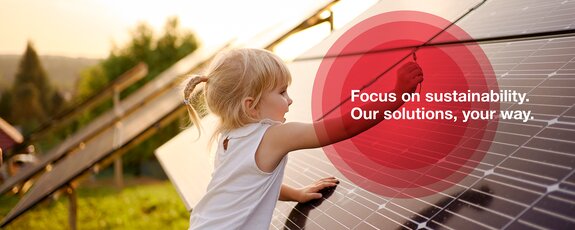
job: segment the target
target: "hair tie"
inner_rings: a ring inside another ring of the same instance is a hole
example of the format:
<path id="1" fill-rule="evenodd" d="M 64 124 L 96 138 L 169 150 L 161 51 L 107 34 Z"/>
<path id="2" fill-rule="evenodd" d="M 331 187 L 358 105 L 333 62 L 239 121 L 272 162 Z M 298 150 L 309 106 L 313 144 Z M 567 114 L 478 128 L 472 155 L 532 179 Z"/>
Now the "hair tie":
<path id="1" fill-rule="evenodd" d="M 204 76 L 200 75 L 192 75 L 191 78 L 185 88 L 184 93 L 184 99 L 183 101 L 185 105 L 191 105 L 191 103 L 189 99 L 188 99 L 194 89 L 199 83 L 208 81 L 208 78 Z"/>
<path id="2" fill-rule="evenodd" d="M 191 79 L 189 84 L 191 84 L 195 86 L 196 85 L 202 82 L 207 82 L 208 80 L 208 78 L 204 76 L 200 75 L 193 75 L 192 79 Z"/>

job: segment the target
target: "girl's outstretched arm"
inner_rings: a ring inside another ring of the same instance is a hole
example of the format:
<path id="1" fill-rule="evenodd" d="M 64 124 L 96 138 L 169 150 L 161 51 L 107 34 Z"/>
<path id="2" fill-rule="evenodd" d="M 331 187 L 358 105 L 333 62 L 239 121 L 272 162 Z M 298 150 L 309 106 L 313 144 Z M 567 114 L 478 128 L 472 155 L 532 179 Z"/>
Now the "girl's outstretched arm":
<path id="1" fill-rule="evenodd" d="M 355 121 L 348 112 L 344 115 L 340 117 L 324 119 L 313 123 L 302 123 L 292 122 L 273 126 L 268 129 L 261 142 L 256 154 L 256 162 L 260 168 L 265 171 L 274 169 L 281 160 L 288 152 L 301 149 L 316 148 L 332 144 L 355 136 L 365 131 L 374 126 L 383 120 L 385 116 L 376 116 L 376 119 L 368 120 L 360 119 Z M 397 79 L 395 88 L 392 92 L 399 96 L 404 93 L 410 93 L 414 92 L 418 84 L 423 81 L 423 76 L 421 68 L 415 63 L 409 62 L 402 66 L 397 72 Z M 393 111 L 399 108 L 404 102 L 399 99 L 394 102 L 382 103 L 378 102 L 372 103 L 366 103 L 362 108 L 362 110 L 380 111 L 380 115 L 385 111 Z"/>

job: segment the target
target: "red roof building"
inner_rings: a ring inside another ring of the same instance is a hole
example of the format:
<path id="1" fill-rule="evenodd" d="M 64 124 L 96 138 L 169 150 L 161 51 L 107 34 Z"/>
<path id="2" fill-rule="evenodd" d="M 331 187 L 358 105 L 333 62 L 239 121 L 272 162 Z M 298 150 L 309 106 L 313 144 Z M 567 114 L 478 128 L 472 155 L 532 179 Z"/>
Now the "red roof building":
<path id="1" fill-rule="evenodd" d="M 10 149 L 15 145 L 19 143 L 22 143 L 23 139 L 23 137 L 21 133 L 15 128 L 7 122 L 1 118 L 0 119 L 0 148 L 4 150 L 8 150 Z"/>

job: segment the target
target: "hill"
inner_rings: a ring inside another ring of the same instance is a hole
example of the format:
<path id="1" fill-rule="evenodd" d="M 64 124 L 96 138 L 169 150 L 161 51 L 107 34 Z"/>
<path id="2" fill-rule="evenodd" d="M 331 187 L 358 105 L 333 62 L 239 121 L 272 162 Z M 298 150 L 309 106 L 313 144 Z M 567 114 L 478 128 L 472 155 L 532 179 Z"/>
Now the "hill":
<path id="1" fill-rule="evenodd" d="M 97 64 L 101 59 L 79 58 L 75 58 L 60 56 L 40 56 L 41 62 L 52 84 L 62 91 L 71 92 L 75 90 L 75 86 L 82 70 L 86 68 Z M 0 90 L 11 87 L 20 61 L 21 55 L 0 55 Z"/>

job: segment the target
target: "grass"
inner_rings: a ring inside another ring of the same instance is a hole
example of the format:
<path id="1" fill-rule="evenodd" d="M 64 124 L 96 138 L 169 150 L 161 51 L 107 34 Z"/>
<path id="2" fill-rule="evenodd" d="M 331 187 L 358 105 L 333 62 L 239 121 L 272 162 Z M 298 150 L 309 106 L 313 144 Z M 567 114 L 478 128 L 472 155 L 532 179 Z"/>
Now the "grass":
<path id="1" fill-rule="evenodd" d="M 93 187 L 80 187 L 77 191 L 78 202 L 77 229 L 186 229 L 188 225 L 189 215 L 181 199 L 169 181 L 163 181 L 150 184 L 129 186 L 120 191 L 109 185 Z M 59 199 L 55 200 L 48 199 L 22 215 L 8 225 L 5 229 L 69 229 L 68 222 L 68 199 L 62 195 Z M 19 198 L 12 196 L 0 196 L 0 217 L 4 217 L 17 202 Z"/>

